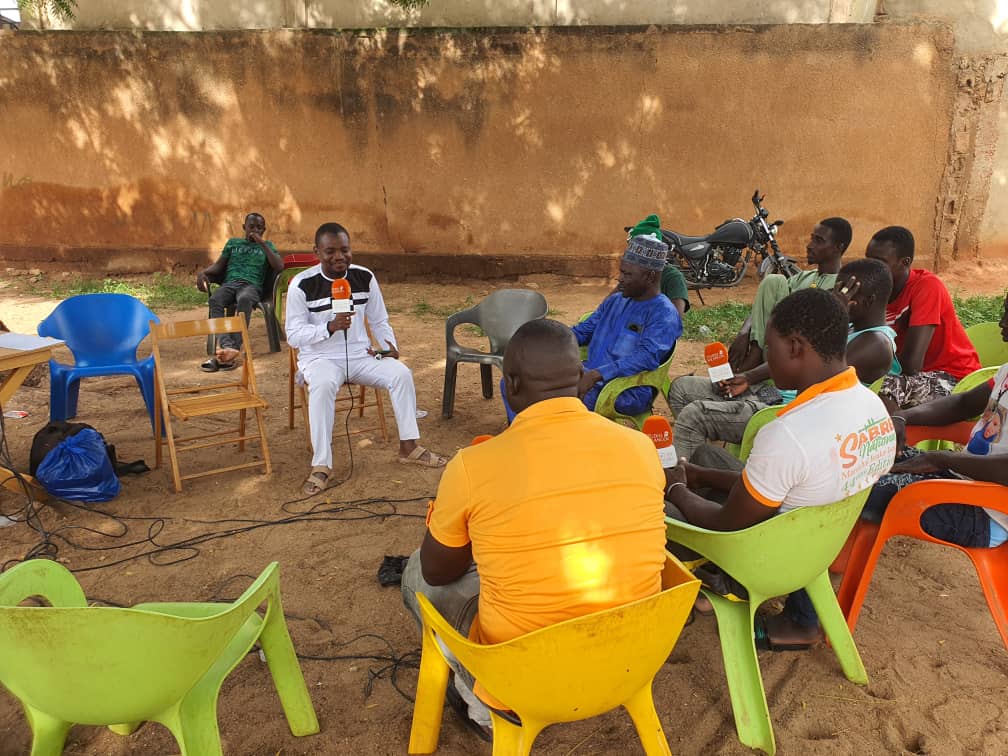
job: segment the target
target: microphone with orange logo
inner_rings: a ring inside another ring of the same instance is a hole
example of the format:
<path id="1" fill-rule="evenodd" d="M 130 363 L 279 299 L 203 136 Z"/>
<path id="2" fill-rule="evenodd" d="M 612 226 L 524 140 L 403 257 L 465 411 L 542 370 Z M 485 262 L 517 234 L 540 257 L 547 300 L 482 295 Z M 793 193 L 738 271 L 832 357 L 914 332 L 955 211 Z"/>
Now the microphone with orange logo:
<path id="1" fill-rule="evenodd" d="M 333 314 L 352 314 L 354 310 L 351 289 L 349 282 L 345 279 L 337 279 L 332 281 L 331 292 L 331 306 Z M 345 338 L 347 338 L 347 332 L 345 329 L 343 332 Z"/>
<path id="2" fill-rule="evenodd" d="M 728 360 L 728 351 L 724 344 L 720 342 L 714 342 L 705 347 L 704 357 L 708 367 L 709 376 L 712 383 L 718 383 L 733 377 L 733 372 Z"/>
<path id="3" fill-rule="evenodd" d="M 673 430 L 668 420 L 664 417 L 657 415 L 653 415 L 646 419 L 642 427 L 642 432 L 650 438 L 655 446 L 663 468 L 675 467 L 678 461 L 676 452 L 673 443 Z"/>

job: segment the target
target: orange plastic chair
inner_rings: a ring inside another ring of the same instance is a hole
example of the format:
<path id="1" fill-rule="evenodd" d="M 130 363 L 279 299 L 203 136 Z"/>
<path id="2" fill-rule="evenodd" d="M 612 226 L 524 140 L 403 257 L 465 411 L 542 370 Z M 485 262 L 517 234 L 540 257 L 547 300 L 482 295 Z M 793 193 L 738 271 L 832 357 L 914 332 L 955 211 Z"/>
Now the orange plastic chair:
<path id="1" fill-rule="evenodd" d="M 1008 514 L 1008 487 L 990 483 L 956 480 L 929 480 L 910 484 L 893 497 L 880 524 L 861 522 L 859 526 L 865 533 L 855 541 L 838 594 L 838 600 L 851 632 L 855 629 L 862 605 L 878 558 L 887 540 L 894 536 L 907 536 L 957 549 L 968 556 L 975 568 L 992 616 L 1004 643 L 1008 648 L 1008 543 L 995 548 L 967 548 L 936 539 L 924 532 L 920 525 L 920 517 L 929 507 L 946 503 L 958 503 L 984 507 Z"/>

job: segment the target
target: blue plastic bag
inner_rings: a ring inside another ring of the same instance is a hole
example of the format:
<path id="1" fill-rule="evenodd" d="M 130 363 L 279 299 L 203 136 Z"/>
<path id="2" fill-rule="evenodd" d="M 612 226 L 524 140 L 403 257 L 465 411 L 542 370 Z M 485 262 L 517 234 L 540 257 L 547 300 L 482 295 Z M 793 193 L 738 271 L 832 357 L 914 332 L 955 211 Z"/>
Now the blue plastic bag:
<path id="1" fill-rule="evenodd" d="M 48 453 L 38 467 L 36 476 L 48 493 L 58 498 L 86 502 L 103 502 L 111 500 L 119 494 L 121 485 L 109 458 L 103 437 L 96 430 L 86 428 L 62 441 Z"/>

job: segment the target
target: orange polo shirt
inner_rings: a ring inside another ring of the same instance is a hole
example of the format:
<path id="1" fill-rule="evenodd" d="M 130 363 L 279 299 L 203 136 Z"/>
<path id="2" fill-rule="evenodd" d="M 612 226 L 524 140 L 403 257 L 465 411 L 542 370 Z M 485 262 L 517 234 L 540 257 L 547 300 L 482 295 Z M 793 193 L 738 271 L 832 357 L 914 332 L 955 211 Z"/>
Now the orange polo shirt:
<path id="1" fill-rule="evenodd" d="M 645 436 L 588 411 L 578 398 L 557 398 L 536 403 L 519 414 L 509 429 L 486 442 L 462 450 L 447 464 L 427 521 L 431 535 L 444 546 L 461 547 L 471 543 L 481 582 L 478 617 L 469 636 L 481 643 L 498 643 L 565 620 L 647 597 L 660 591 L 665 539 L 663 504 L 664 475 L 653 443 Z"/>

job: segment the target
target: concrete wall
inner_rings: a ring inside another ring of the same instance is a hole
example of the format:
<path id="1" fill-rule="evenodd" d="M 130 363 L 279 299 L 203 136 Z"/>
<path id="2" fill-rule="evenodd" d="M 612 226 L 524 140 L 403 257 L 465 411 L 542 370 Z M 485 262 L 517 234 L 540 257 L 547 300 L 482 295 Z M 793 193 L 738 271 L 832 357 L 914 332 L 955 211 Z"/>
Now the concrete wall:
<path id="1" fill-rule="evenodd" d="M 1004 82 L 1008 69 L 1008 0 L 970 0 L 966 2 L 949 2 L 945 0 L 884 0 L 881 18 L 901 22 L 935 19 L 951 24 L 954 32 L 957 76 L 947 168 L 938 200 L 940 211 L 938 221 L 939 247 L 943 258 L 975 259 L 1008 256 L 1008 105 L 1005 101 Z"/>
<path id="2" fill-rule="evenodd" d="M 937 190 L 945 168 L 954 82 L 948 28 L 932 25 L 828 26 L 717 29 L 595 29 L 348 33 L 296 31 L 183 34 L 145 33 L 0 33 L 0 229 L 0 258 L 108 270 L 149 270 L 208 260 L 239 227 L 244 211 L 261 210 L 280 249 L 310 249 L 312 231 L 322 221 L 339 220 L 351 229 L 357 252 L 398 253 L 409 270 L 423 270 L 433 258 L 479 262 L 474 255 L 497 255 L 510 262 L 600 273 L 585 261 L 620 251 L 622 227 L 657 209 L 671 229 L 702 234 L 727 217 L 750 214 L 749 195 L 759 185 L 772 216 L 785 218 L 784 251 L 800 255 L 812 223 L 828 215 L 844 215 L 853 222 L 858 250 L 879 226 L 900 222 L 914 229 L 924 261 L 934 250 Z"/>
<path id="3" fill-rule="evenodd" d="M 709 0 L 677 0 L 673 3 L 644 0 L 433 0 L 424 8 L 408 11 L 383 0 L 262 0 L 252 3 L 235 0 L 173 0 L 151 3 L 138 0 L 88 0 L 80 3 L 75 21 L 66 24 L 47 23 L 48 28 L 72 28 L 77 30 L 130 29 L 185 31 L 235 29 L 421 27 L 454 27 L 592 25 L 841 23 L 870 21 L 876 0 L 735 0 L 716 2 Z M 25 13 L 25 29 L 38 26 L 37 17 Z"/>

